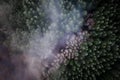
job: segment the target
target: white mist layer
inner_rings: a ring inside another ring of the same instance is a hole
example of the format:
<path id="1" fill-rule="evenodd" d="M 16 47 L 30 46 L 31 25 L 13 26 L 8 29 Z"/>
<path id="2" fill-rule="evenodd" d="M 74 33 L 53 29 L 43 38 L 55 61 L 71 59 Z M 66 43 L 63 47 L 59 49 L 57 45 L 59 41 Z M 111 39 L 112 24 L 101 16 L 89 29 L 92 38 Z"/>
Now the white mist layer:
<path id="1" fill-rule="evenodd" d="M 34 31 L 31 32 L 30 37 L 30 38 L 26 35 L 24 35 L 28 37 L 28 38 L 25 39 L 25 36 L 24 39 L 23 40 L 29 39 L 28 45 L 27 43 L 27 48 L 27 49 L 22 46 L 26 46 L 26 45 L 21 45 L 25 43 L 23 42 L 18 38 L 14 36 L 20 36 L 18 35 L 13 35 L 13 39 L 12 44 L 16 45 L 13 47 L 17 47 L 16 46 L 20 48 L 22 47 L 21 51 L 22 50 L 24 51 L 25 61 L 27 64 L 27 66 L 24 73 L 27 74 L 32 75 L 37 80 L 42 80 L 47 76 L 45 70 L 45 69 L 51 61 L 55 59 L 55 54 L 53 52 L 54 48 L 55 50 L 56 45 L 58 42 L 58 40 L 66 37 L 70 35 L 74 32 L 77 32 L 80 28 L 81 25 L 82 27 L 83 20 L 82 16 L 80 14 L 79 10 L 78 10 L 75 8 L 68 13 L 65 13 L 61 6 L 63 6 L 60 0 L 50 0 L 45 2 L 49 4 L 48 6 L 47 4 L 48 8 L 44 8 L 47 14 L 49 15 L 46 15 L 50 18 L 51 22 L 49 26 L 48 25 L 48 29 L 44 34 L 43 32 L 43 36 L 40 36 L 41 32 L 40 32 L 39 28 Z M 26 80 L 26 78 L 24 79 L 20 79 L 22 80 Z M 45 60 L 49 60 L 50 61 L 45 61 Z M 17 43 L 16 41 L 17 39 Z"/>

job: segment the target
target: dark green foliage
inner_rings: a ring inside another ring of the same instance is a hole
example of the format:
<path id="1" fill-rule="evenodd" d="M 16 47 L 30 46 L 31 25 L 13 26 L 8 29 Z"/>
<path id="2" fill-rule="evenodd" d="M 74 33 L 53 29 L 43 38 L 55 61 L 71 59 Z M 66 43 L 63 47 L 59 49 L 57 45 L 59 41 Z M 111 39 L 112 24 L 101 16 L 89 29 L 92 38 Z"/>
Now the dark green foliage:
<path id="1" fill-rule="evenodd" d="M 81 11 L 84 10 L 90 10 L 91 8 L 94 9 L 93 16 L 93 17 L 95 24 L 92 28 L 89 34 L 90 35 L 88 39 L 78 48 L 79 52 L 78 59 L 71 59 L 67 61 L 67 65 L 64 65 L 62 70 L 61 71 L 59 80 L 120 80 L 120 64 L 119 66 L 120 60 L 120 45 L 119 47 L 120 41 L 120 26 L 119 28 L 120 22 L 120 9 L 119 0 L 111 0 L 107 1 L 103 0 L 96 0 L 98 1 L 92 0 L 92 2 L 89 0 L 82 1 L 84 0 L 63 0 L 65 1 L 63 5 L 64 5 L 63 9 L 64 9 L 66 13 L 65 14 L 69 13 L 70 10 L 72 10 L 72 6 L 74 6 L 77 10 L 82 7 Z M 22 1 L 15 0 L 17 1 L 12 0 L 8 2 L 7 0 L 4 0 L 8 3 L 12 3 L 10 4 L 13 5 L 12 11 L 13 9 L 12 15 L 9 20 L 11 24 L 13 29 L 19 29 L 29 31 L 31 31 L 35 29 L 40 28 L 41 33 L 48 29 L 48 25 L 50 24 L 50 19 L 45 15 L 49 15 L 44 12 L 44 7 L 47 7 L 47 3 L 46 5 L 42 5 L 42 3 L 45 3 L 44 0 L 20 0 Z M 0 38 L 1 42 L 6 38 L 2 36 L 2 38 Z M 2 31 L 0 34 L 1 37 L 2 33 Z M 0 1 L 1 3 L 3 0 Z M 96 6 L 96 8 L 93 7 Z M 85 13 L 80 13 L 83 14 Z"/>
<path id="2" fill-rule="evenodd" d="M 120 66 L 118 65 L 119 63 L 117 65 L 115 64 L 118 59 L 119 61 L 120 56 L 120 51 L 119 47 L 120 41 L 120 34 L 119 36 L 120 30 L 119 26 L 120 24 L 120 16 L 119 18 L 120 10 L 120 6 L 113 1 L 112 0 L 107 2 L 102 3 L 102 5 L 98 7 L 94 13 L 93 12 L 94 16 L 93 18 L 95 22 L 95 24 L 92 29 L 90 33 L 89 33 L 90 35 L 86 42 L 82 44 L 80 49 L 79 52 L 79 60 L 70 60 L 67 65 L 66 68 L 63 73 L 64 77 L 67 77 L 67 80 L 99 80 L 97 79 L 104 80 L 119 80 L 120 78 L 120 74 L 118 66 L 119 68 Z M 111 66 L 116 66 L 118 67 L 113 69 L 114 68 Z M 111 73 L 108 73 L 109 71 Z M 106 72 L 107 70 L 108 72 Z"/>
<path id="3" fill-rule="evenodd" d="M 11 16 L 9 18 L 10 23 L 13 30 L 15 31 L 16 29 L 20 29 L 24 31 L 29 31 L 27 26 L 26 25 L 25 21 L 26 21 L 25 17 L 23 13 L 24 10 L 23 3 L 24 0 L 10 0 L 9 3 L 11 4 L 12 10 Z"/>
<path id="4" fill-rule="evenodd" d="M 48 19 L 44 10 L 44 8 L 42 4 L 43 1 L 41 0 L 24 0 L 23 4 L 24 6 L 24 15 L 26 19 L 26 24 L 28 28 L 29 31 L 30 29 L 30 31 L 34 29 L 38 28 L 42 29 L 39 31 L 44 32 L 45 31 L 49 23 L 49 19 Z"/>
<path id="5" fill-rule="evenodd" d="M 95 22 L 95 24 L 96 25 L 92 26 L 92 29 L 89 34 L 90 35 L 86 42 L 85 42 L 81 45 L 79 49 L 79 53 L 78 60 L 73 60 L 75 59 L 69 60 L 68 59 L 68 63 L 63 70 L 65 70 L 60 74 L 62 74 L 61 77 L 63 77 L 68 80 L 98 80 L 98 79 L 102 80 L 106 80 L 108 79 L 103 75 L 107 75 L 107 77 L 111 76 L 108 80 L 113 79 L 111 78 L 116 78 L 116 80 L 120 79 L 119 78 L 119 72 L 116 72 L 118 70 L 112 69 L 114 67 L 111 67 L 117 64 L 113 64 L 120 58 L 120 52 L 119 47 L 120 41 L 119 43 L 120 38 L 119 33 L 120 33 L 119 29 L 120 30 L 119 26 L 120 24 L 119 19 L 120 21 L 119 13 L 120 15 L 120 8 L 118 4 L 116 4 L 117 0 L 116 1 L 112 1 L 112 0 L 106 2 L 102 0 L 96 1 L 95 2 L 90 4 L 80 0 L 75 1 L 71 0 L 65 0 L 63 9 L 64 8 L 68 13 L 71 9 L 72 11 L 72 6 L 69 4 L 71 4 L 77 8 L 79 9 L 82 4 L 82 10 L 91 10 L 88 8 L 90 7 L 95 10 L 93 14 L 94 15 L 93 18 Z M 41 5 L 42 1 L 34 1 L 26 0 L 24 3 L 24 10 L 25 8 L 24 14 L 26 17 L 26 23 L 30 30 L 34 29 L 32 28 L 36 28 L 40 27 L 42 32 L 44 28 L 45 30 L 49 24 L 49 20 L 46 16 L 45 12 L 42 6 Z M 117 74 L 117 77 L 112 77 L 112 74 L 114 74 L 115 71 Z M 96 8 L 92 7 L 92 5 L 97 7 Z M 110 72 L 110 75 L 106 72 Z M 87 6 L 85 6 L 89 4 L 89 7 Z M 59 78 L 60 80 L 64 78 Z M 118 69 L 117 67 L 116 69 Z"/>

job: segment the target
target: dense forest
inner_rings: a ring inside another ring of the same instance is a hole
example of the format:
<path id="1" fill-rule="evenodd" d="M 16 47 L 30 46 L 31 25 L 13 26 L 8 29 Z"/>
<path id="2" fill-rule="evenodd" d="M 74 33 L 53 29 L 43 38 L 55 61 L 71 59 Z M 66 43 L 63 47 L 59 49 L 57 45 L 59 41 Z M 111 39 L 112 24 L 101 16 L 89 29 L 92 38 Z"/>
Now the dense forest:
<path id="1" fill-rule="evenodd" d="M 119 28 L 120 22 L 120 9 L 119 0 L 62 0 L 0 0 L 0 80 L 120 80 L 120 26 Z"/>

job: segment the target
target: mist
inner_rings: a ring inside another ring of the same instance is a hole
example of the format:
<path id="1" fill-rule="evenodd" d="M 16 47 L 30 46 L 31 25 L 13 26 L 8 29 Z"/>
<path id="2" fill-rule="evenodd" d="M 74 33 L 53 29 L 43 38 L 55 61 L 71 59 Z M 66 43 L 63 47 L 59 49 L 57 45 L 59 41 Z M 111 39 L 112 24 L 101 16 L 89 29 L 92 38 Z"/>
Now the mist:
<path id="1" fill-rule="evenodd" d="M 15 80 L 50 80 L 48 74 L 53 73 L 48 71 L 52 68 L 54 73 L 60 66 L 59 62 L 57 67 L 53 66 L 50 65 L 56 60 L 56 55 L 61 53 L 58 51 L 62 48 L 66 47 L 66 42 L 71 40 L 73 41 L 76 39 L 74 38 L 75 34 L 73 33 L 79 33 L 80 30 L 81 32 L 81 27 L 83 23 L 83 15 L 81 15 L 81 13 L 79 9 L 77 9 L 73 6 L 72 10 L 68 11 L 70 12 L 65 13 L 65 11 L 63 7 L 64 5 L 62 4 L 64 0 L 45 0 L 45 2 L 43 2 L 43 5 L 46 15 L 50 20 L 50 24 L 48 25 L 48 29 L 44 32 L 43 33 L 42 37 L 41 35 L 40 28 L 38 28 L 34 30 L 29 33 L 19 30 L 15 30 L 17 31 L 12 34 L 11 46 L 14 50 L 15 49 L 22 51 L 22 55 L 21 55 L 20 55 L 18 59 L 20 58 L 20 56 L 22 56 L 22 58 L 20 63 L 24 63 L 26 65 L 21 64 L 17 65 L 17 68 L 15 72 Z M 15 61 L 14 60 L 18 58 L 14 58 L 15 56 L 13 56 L 13 63 L 18 64 L 18 63 L 19 62 Z M 79 37 L 83 37 L 83 35 L 79 35 Z M 67 46 L 71 45 L 72 44 L 67 44 Z M 49 5 L 45 5 L 45 3 L 47 4 Z"/>

